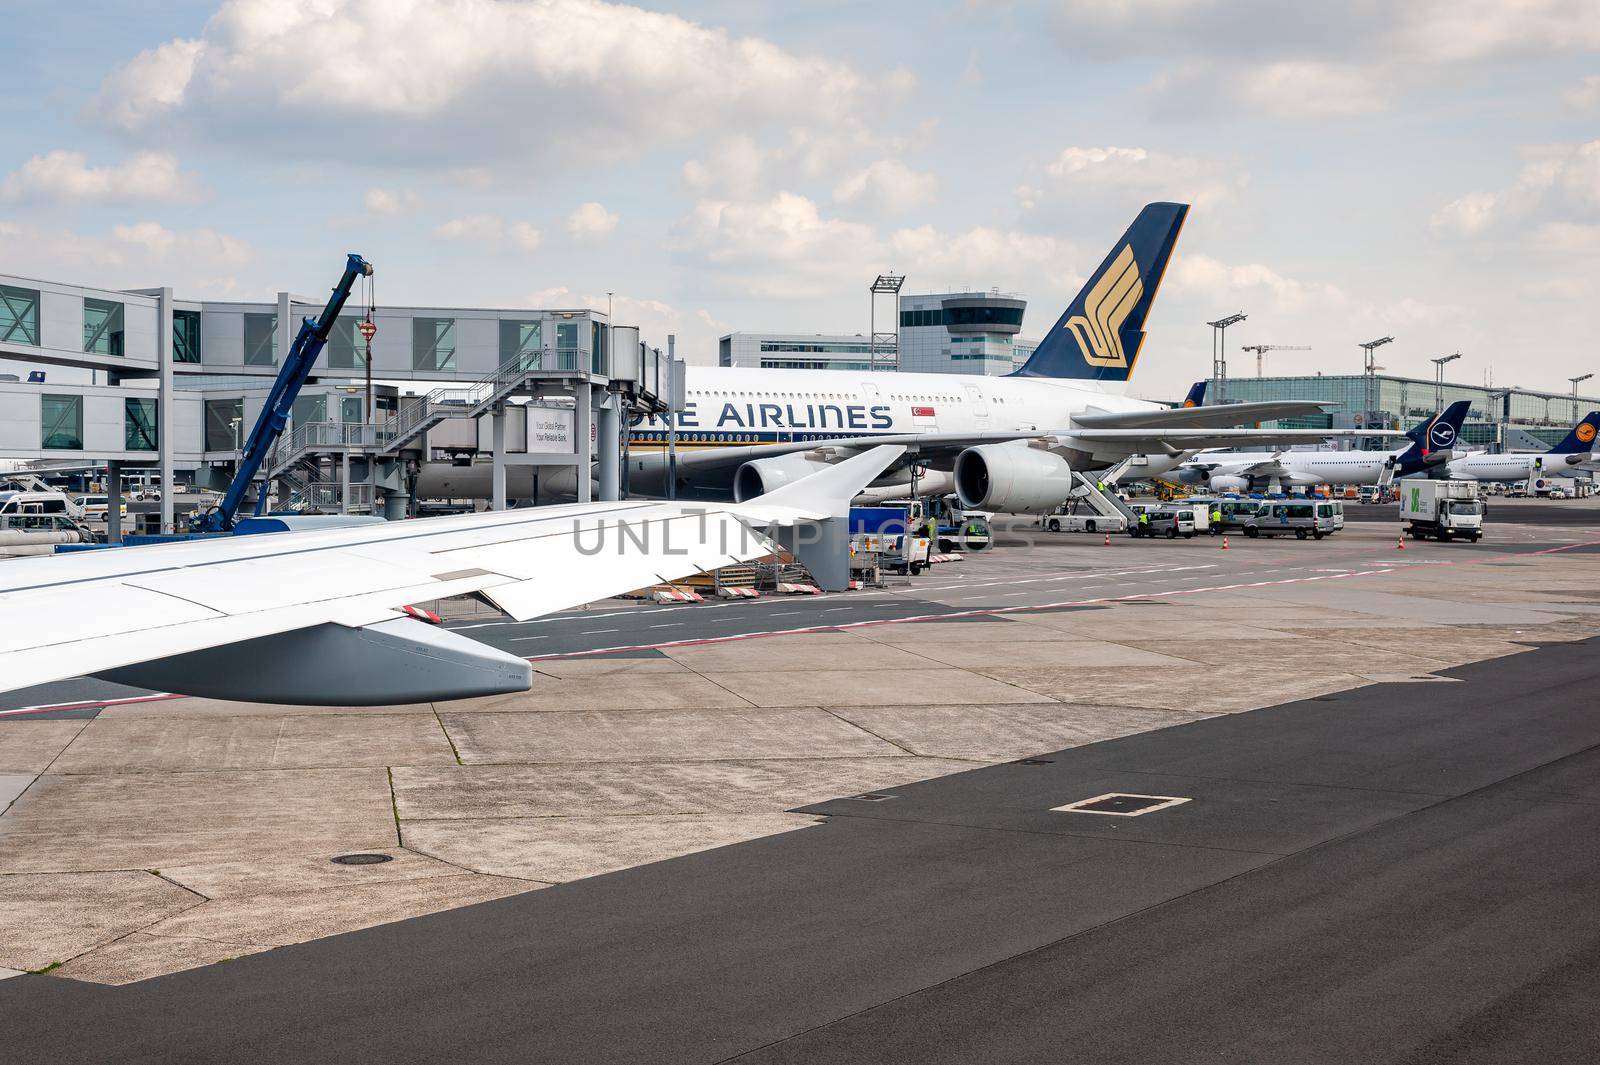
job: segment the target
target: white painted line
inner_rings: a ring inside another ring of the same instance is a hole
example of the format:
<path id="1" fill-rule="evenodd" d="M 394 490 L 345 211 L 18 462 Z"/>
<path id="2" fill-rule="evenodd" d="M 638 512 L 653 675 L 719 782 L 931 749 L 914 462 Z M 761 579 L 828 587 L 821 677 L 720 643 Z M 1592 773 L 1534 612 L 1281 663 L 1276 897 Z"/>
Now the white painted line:
<path id="1" fill-rule="evenodd" d="M 509 642 L 526 642 L 546 639 L 550 638 L 544 634 L 539 636 L 517 637 L 511 638 Z"/>
<path id="2" fill-rule="evenodd" d="M 614 628 L 609 629 L 595 630 L 589 630 L 581 631 L 578 635 L 586 635 L 612 633 L 620 631 L 620 629 Z"/>

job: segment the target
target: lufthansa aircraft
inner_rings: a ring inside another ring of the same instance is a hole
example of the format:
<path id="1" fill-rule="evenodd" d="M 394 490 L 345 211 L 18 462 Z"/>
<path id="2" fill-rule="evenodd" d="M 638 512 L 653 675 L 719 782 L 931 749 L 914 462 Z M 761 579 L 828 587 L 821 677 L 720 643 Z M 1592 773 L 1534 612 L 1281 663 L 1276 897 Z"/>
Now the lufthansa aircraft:
<path id="1" fill-rule="evenodd" d="M 903 444 L 907 453 L 874 487 L 908 485 L 913 466 L 923 494 L 957 492 L 968 508 L 1025 513 L 1054 508 L 1071 492 L 1073 471 L 1103 471 L 1136 455 L 1149 457 L 1142 474 L 1161 474 L 1198 449 L 1248 443 L 1271 446 L 1354 434 L 1350 431 L 1248 429 L 1235 427 L 1321 411 L 1315 402 L 1272 402 L 1172 408 L 1122 395 L 1142 353 L 1145 323 L 1189 208 L 1182 203 L 1152 203 L 1143 209 L 1023 367 L 1008 377 L 897 372 L 687 367 L 685 408 L 677 415 L 677 460 L 669 462 L 664 422 L 645 422 L 630 434 L 629 493 L 664 496 L 672 478 L 679 498 L 748 500 L 877 444 Z M 486 494 L 487 470 L 430 464 L 419 481 L 419 494 L 465 496 Z M 526 488 L 513 480 L 512 496 Z"/>
<path id="2" fill-rule="evenodd" d="M 1564 439 L 1545 453 L 1496 454 L 1476 453 L 1460 456 L 1447 464 L 1447 475 L 1452 478 L 1486 481 L 1518 482 L 1537 477 L 1574 476 L 1579 470 L 1591 466 L 1595 459 L 1593 451 L 1600 419 L 1600 411 L 1591 411 L 1573 428 Z"/>
<path id="3" fill-rule="evenodd" d="M 1385 469 L 1392 469 L 1392 478 L 1442 470 L 1450 458 L 1471 403 L 1463 399 L 1418 424 L 1406 434 L 1411 443 L 1395 450 L 1289 451 L 1247 453 L 1219 452 L 1202 454 L 1180 466 L 1177 476 L 1181 483 L 1204 484 L 1219 492 L 1246 491 L 1261 487 L 1305 487 L 1319 484 L 1340 485 L 1377 485 Z"/>

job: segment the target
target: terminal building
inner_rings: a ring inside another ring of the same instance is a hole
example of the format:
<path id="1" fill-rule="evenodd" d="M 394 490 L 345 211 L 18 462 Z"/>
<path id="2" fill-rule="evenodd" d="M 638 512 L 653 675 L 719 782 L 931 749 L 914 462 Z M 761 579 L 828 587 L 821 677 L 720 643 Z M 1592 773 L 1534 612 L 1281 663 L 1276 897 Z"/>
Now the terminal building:
<path id="1" fill-rule="evenodd" d="M 988 291 L 901 295 L 898 314 L 898 350 L 880 340 L 875 354 L 866 335 L 734 332 L 719 340 L 719 365 L 730 367 L 872 371 L 876 353 L 878 368 L 892 367 L 911 372 L 1004 375 L 1023 365 L 1037 344 L 1019 338 L 1027 301 L 1018 295 Z"/>
<path id="2" fill-rule="evenodd" d="M 1378 428 L 1407 428 L 1444 406 L 1462 399 L 1472 402 L 1460 439 L 1462 446 L 1492 450 L 1529 450 L 1556 444 L 1585 414 L 1600 408 L 1600 397 L 1506 387 L 1502 388 L 1446 383 L 1440 388 L 1436 381 L 1376 374 L 1370 384 L 1365 374 L 1227 378 L 1226 393 L 1229 402 L 1308 400 L 1329 405 L 1328 414 L 1268 424 L 1284 428 L 1357 428 L 1370 424 Z M 1217 395 L 1217 381 L 1211 381 L 1209 395 Z M 1370 396 L 1374 416 L 1366 416 Z"/>
<path id="3" fill-rule="evenodd" d="M 637 328 L 614 327 L 603 312 L 582 308 L 380 307 L 371 312 L 376 331 L 369 347 L 359 328 L 367 310 L 351 298 L 322 352 L 266 472 L 277 484 L 278 497 L 312 509 L 401 515 L 417 465 L 489 449 L 501 463 L 566 467 L 580 498 L 589 495 L 588 467 L 596 457 L 613 475 L 602 491 L 615 491 L 615 456 L 606 445 L 629 419 L 662 411 L 673 376 L 660 349 L 642 343 Z M 270 303 L 179 299 L 169 287 L 123 292 L 0 274 L 0 469 L 102 466 L 159 472 L 159 484 L 226 485 L 303 317 L 320 315 L 325 300 L 282 292 Z M 470 423 L 499 423 L 503 447 L 493 448 Z M 163 493 L 161 525 L 172 529 L 171 492 Z M 535 419 L 519 408 L 531 403 L 549 412 Z"/>

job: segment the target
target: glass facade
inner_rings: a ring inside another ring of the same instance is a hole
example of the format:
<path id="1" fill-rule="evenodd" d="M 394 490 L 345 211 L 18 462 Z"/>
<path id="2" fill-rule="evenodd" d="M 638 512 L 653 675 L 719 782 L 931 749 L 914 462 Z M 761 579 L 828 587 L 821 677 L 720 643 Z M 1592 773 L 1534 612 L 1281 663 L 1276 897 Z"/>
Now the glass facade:
<path id="1" fill-rule="evenodd" d="M 209 451 L 236 451 L 242 446 L 243 432 L 243 400 L 239 398 L 226 399 L 210 399 L 205 401 L 204 434 L 204 450 Z"/>
<path id="2" fill-rule="evenodd" d="M 45 449 L 83 450 L 83 423 L 82 396 L 43 394 L 41 398 L 41 447 Z"/>
<path id="3" fill-rule="evenodd" d="M 413 369 L 427 371 L 449 371 L 455 368 L 455 319 L 425 318 L 413 318 Z"/>
<path id="4" fill-rule="evenodd" d="M 0 343 L 6 342 L 39 346 L 39 291 L 0 285 Z"/>
<path id="5" fill-rule="evenodd" d="M 975 306 L 943 309 L 902 310 L 900 318 L 901 328 L 941 326 L 966 326 L 992 324 L 1014 326 L 1020 326 L 1023 320 L 1024 308 Z"/>
<path id="6" fill-rule="evenodd" d="M 154 451 L 157 447 L 157 405 L 155 399 L 129 398 L 124 400 L 125 430 L 125 449 L 131 451 Z"/>
<path id="7" fill-rule="evenodd" d="M 118 357 L 124 356 L 124 305 L 119 302 L 85 298 L 83 305 L 83 352 Z"/>
<path id="8" fill-rule="evenodd" d="M 331 368 L 364 368 L 366 364 L 366 339 L 359 334 L 359 320 L 344 319 L 336 322 L 330 332 L 327 347 L 327 365 Z"/>
<path id="9" fill-rule="evenodd" d="M 173 315 L 173 358 L 176 363 L 201 363 L 201 312 L 189 310 L 174 310 Z"/>
<path id="10" fill-rule="evenodd" d="M 363 397 L 343 396 L 339 400 L 340 410 L 340 421 L 346 424 L 361 424 L 364 420 L 363 414 L 365 401 Z"/>
<path id="11" fill-rule="evenodd" d="M 762 368 L 791 369 L 825 369 L 861 371 L 869 371 L 873 369 L 871 361 L 837 360 L 821 360 L 762 358 L 760 364 Z"/>
<path id="12" fill-rule="evenodd" d="M 1472 404 L 1460 439 L 1469 444 L 1491 444 L 1497 439 L 1496 426 L 1569 427 L 1590 411 L 1600 409 L 1600 398 L 1515 390 L 1498 390 L 1480 386 L 1445 384 L 1441 392 L 1444 405 L 1464 399 Z M 1331 409 L 1326 415 L 1267 424 L 1281 428 L 1347 426 L 1367 408 L 1367 382 L 1363 374 L 1228 379 L 1226 396 L 1230 402 L 1308 400 L 1327 404 Z M 1434 381 L 1386 376 L 1374 377 L 1374 403 L 1381 427 L 1407 428 L 1437 412 L 1440 394 Z M 1217 384 L 1213 380 L 1207 399 L 1214 402 Z"/>
<path id="13" fill-rule="evenodd" d="M 277 314 L 244 313 L 244 365 L 259 366 L 274 366 L 277 362 Z"/>
<path id="14" fill-rule="evenodd" d="M 591 372 L 602 375 L 609 375 L 609 369 L 607 335 L 608 331 L 603 324 L 596 321 L 591 323 Z"/>

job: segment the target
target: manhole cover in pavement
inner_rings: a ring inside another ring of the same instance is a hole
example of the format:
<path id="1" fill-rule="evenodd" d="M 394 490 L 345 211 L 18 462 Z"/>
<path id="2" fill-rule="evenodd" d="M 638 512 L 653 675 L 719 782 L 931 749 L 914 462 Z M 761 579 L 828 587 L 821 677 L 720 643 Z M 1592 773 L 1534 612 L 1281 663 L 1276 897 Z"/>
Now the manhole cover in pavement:
<path id="1" fill-rule="evenodd" d="M 355 853 L 336 856 L 331 859 L 331 863 L 345 865 L 371 865 L 384 863 L 394 860 L 392 855 L 377 853 Z"/>
<path id="2" fill-rule="evenodd" d="M 1082 813 L 1129 817 L 1138 816 L 1190 802 L 1190 798 L 1122 793 L 1109 793 L 1051 809 L 1055 812 Z"/>

